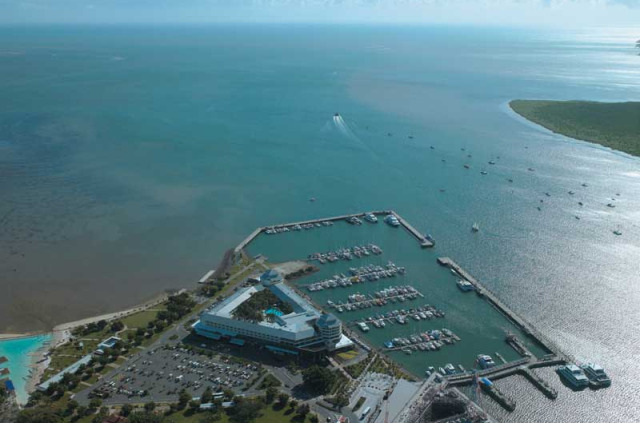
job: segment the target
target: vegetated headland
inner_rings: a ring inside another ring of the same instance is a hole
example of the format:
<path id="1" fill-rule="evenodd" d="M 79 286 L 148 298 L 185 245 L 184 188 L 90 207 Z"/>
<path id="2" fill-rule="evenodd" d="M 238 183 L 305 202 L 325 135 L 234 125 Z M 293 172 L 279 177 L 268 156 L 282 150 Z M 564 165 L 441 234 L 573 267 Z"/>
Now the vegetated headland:
<path id="1" fill-rule="evenodd" d="M 640 102 L 623 102 L 613 103 L 582 101 L 516 100 L 512 100 L 509 104 L 514 111 L 525 118 L 554 132 L 573 138 L 595 143 L 636 156 L 640 156 Z"/>

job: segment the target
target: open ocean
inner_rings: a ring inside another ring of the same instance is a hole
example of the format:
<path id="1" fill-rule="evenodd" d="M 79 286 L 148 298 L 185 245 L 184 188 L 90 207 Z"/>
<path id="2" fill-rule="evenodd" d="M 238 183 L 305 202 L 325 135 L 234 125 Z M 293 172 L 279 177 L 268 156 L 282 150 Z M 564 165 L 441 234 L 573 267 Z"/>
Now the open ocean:
<path id="1" fill-rule="evenodd" d="M 438 240 L 434 254 L 452 257 L 571 355 L 603 364 L 614 380 L 611 389 L 573 393 L 559 385 L 560 397 L 552 403 L 519 378 L 497 382 L 518 401 L 517 411 L 509 415 L 495 409 L 495 416 L 508 422 L 640 422 L 638 387 L 640 376 L 640 158 L 551 134 L 513 115 L 506 104 L 511 98 L 574 99 L 613 101 L 640 99 L 640 60 L 633 46 L 639 34 L 628 28 L 599 28 L 580 31 L 446 27 L 290 26 L 227 26 L 177 27 L 0 27 L 0 304 L 0 333 L 50 329 L 55 324 L 125 308 L 167 289 L 191 286 L 220 260 L 223 253 L 260 225 L 376 209 L 393 209 Z M 471 235 L 472 222 L 478 221 L 482 232 Z"/>

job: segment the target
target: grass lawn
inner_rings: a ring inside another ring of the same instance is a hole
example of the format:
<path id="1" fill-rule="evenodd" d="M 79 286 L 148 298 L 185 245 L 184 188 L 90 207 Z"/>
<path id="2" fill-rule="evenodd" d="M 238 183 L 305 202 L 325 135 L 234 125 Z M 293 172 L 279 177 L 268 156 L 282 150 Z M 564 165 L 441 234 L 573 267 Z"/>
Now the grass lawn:
<path id="1" fill-rule="evenodd" d="M 554 132 L 577 139 L 592 142 L 636 156 L 640 156 L 640 102 L 609 103 L 580 101 L 512 100 L 509 105 L 515 112 L 528 119 Z"/>
<path id="2" fill-rule="evenodd" d="M 143 328 L 147 328 L 148 323 L 155 320 L 158 312 L 159 311 L 155 309 L 166 309 L 163 303 L 162 307 L 155 307 L 151 310 L 147 310 L 136 313 L 121 319 L 122 323 L 126 325 L 130 329 Z"/>
<path id="3" fill-rule="evenodd" d="M 357 357 L 358 353 L 356 350 L 350 350 L 342 352 L 336 354 L 336 356 L 340 361 L 344 362 L 352 359 L 356 357 Z"/>

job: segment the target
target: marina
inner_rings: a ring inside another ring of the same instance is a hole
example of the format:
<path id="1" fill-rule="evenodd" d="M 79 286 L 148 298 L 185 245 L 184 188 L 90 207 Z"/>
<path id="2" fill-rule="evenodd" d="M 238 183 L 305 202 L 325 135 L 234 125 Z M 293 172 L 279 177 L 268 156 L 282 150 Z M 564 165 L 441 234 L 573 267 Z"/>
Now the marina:
<path id="1" fill-rule="evenodd" d="M 404 285 L 402 286 L 394 286 L 377 291 L 372 294 L 364 294 L 356 293 L 348 296 L 347 302 L 339 301 L 335 304 L 332 300 L 327 302 L 328 306 L 341 313 L 345 311 L 354 311 L 375 306 L 383 306 L 392 303 L 415 300 L 424 296 L 417 289 L 410 285 Z"/>
<path id="2" fill-rule="evenodd" d="M 358 268 L 349 268 L 350 276 L 344 274 L 336 275 L 329 279 L 312 283 L 308 285 L 299 285 L 306 287 L 308 291 L 312 292 L 339 287 L 348 287 L 357 284 L 367 282 L 374 282 L 386 278 L 391 278 L 396 276 L 405 274 L 405 269 L 402 267 L 397 267 L 393 262 L 389 262 L 386 266 L 379 266 L 369 265 Z"/>
<path id="3" fill-rule="evenodd" d="M 322 257 L 326 262 L 319 267 L 312 281 L 308 275 L 291 283 L 301 292 L 308 293 L 309 299 L 326 310 L 334 312 L 341 320 L 347 312 L 355 317 L 343 322 L 345 329 L 354 328 L 352 334 L 370 349 L 377 349 L 387 354 L 409 372 L 420 377 L 429 366 L 442 367 L 451 362 L 456 364 L 456 375 L 464 377 L 462 369 L 474 369 L 477 352 L 492 351 L 499 353 L 502 362 L 513 363 L 521 359 L 521 355 L 504 341 L 505 331 L 512 323 L 480 296 L 463 293 L 455 284 L 466 278 L 455 271 L 445 271 L 433 261 L 425 259 L 425 255 L 431 255 L 430 250 L 415 249 L 416 231 L 402 230 L 383 220 L 392 212 L 374 212 L 382 222 L 373 223 L 370 215 L 355 215 L 362 223 L 334 225 L 321 231 L 291 231 L 283 238 L 258 234 L 247 248 L 248 256 L 262 255 L 272 262 L 284 262 L 302 257 L 317 264 Z M 464 347 L 456 346 L 456 338 L 451 338 L 451 344 L 442 340 L 442 345 L 432 344 L 433 348 L 425 341 L 413 343 L 410 338 L 445 326 L 460 339 L 464 339 Z M 524 345 L 538 358 L 550 352 L 527 339 Z M 394 279 L 403 280 L 413 275 L 420 276 L 409 283 L 393 283 Z M 522 338 L 527 338 L 516 325 L 508 329 Z M 405 346 L 393 343 L 393 338 L 405 339 L 411 343 Z M 354 266 L 354 249 L 360 252 L 359 264 Z M 403 227 L 415 228 L 406 222 L 396 218 Z M 347 293 L 344 297 L 336 296 L 337 288 Z M 412 353 L 415 351 L 431 351 L 427 356 Z M 384 256 L 371 253 L 374 245 Z M 412 287 L 406 292 L 396 290 L 400 287 Z M 392 328 L 393 336 L 389 336 L 385 328 Z M 468 322 L 481 323 L 481 326 L 470 326 Z M 409 302 L 415 303 L 410 307 L 400 305 Z M 346 258 L 346 252 L 351 256 L 351 260 Z M 402 266 L 394 263 L 401 260 Z M 371 308 L 379 309 L 372 313 Z M 495 339 L 503 341 L 496 344 Z"/>
<path id="4" fill-rule="evenodd" d="M 396 337 L 391 340 L 384 342 L 384 351 L 402 350 L 404 353 L 408 350 L 417 351 L 434 351 L 439 350 L 446 345 L 453 345 L 462 339 L 446 328 L 440 330 L 434 329 L 419 333 L 412 334 L 407 337 Z M 456 371 L 449 373 L 455 373 Z"/>
<path id="5" fill-rule="evenodd" d="M 444 312 L 428 304 L 415 308 L 394 310 L 367 317 L 364 321 L 371 324 L 377 328 L 384 328 L 388 324 L 406 324 L 411 317 L 416 321 L 424 320 L 424 321 L 436 318 L 444 318 L 445 316 Z M 347 324 L 356 324 L 360 321 L 354 321 Z"/>
<path id="6" fill-rule="evenodd" d="M 321 264 L 332 263 L 341 260 L 350 261 L 355 257 L 360 258 L 372 255 L 382 255 L 382 249 L 374 244 L 369 244 L 367 245 L 358 246 L 336 249 L 338 250 L 333 250 L 322 253 L 313 253 L 308 256 L 308 261 L 317 261 Z"/>

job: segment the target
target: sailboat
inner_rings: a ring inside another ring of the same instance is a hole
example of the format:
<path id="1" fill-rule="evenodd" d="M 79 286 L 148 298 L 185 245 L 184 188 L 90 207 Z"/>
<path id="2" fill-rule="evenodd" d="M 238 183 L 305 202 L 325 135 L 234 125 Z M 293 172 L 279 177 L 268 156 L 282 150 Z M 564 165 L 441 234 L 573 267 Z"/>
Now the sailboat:
<path id="1" fill-rule="evenodd" d="M 478 232 L 479 230 L 479 224 L 478 226 L 477 222 L 474 222 L 472 226 L 472 232 Z"/>

